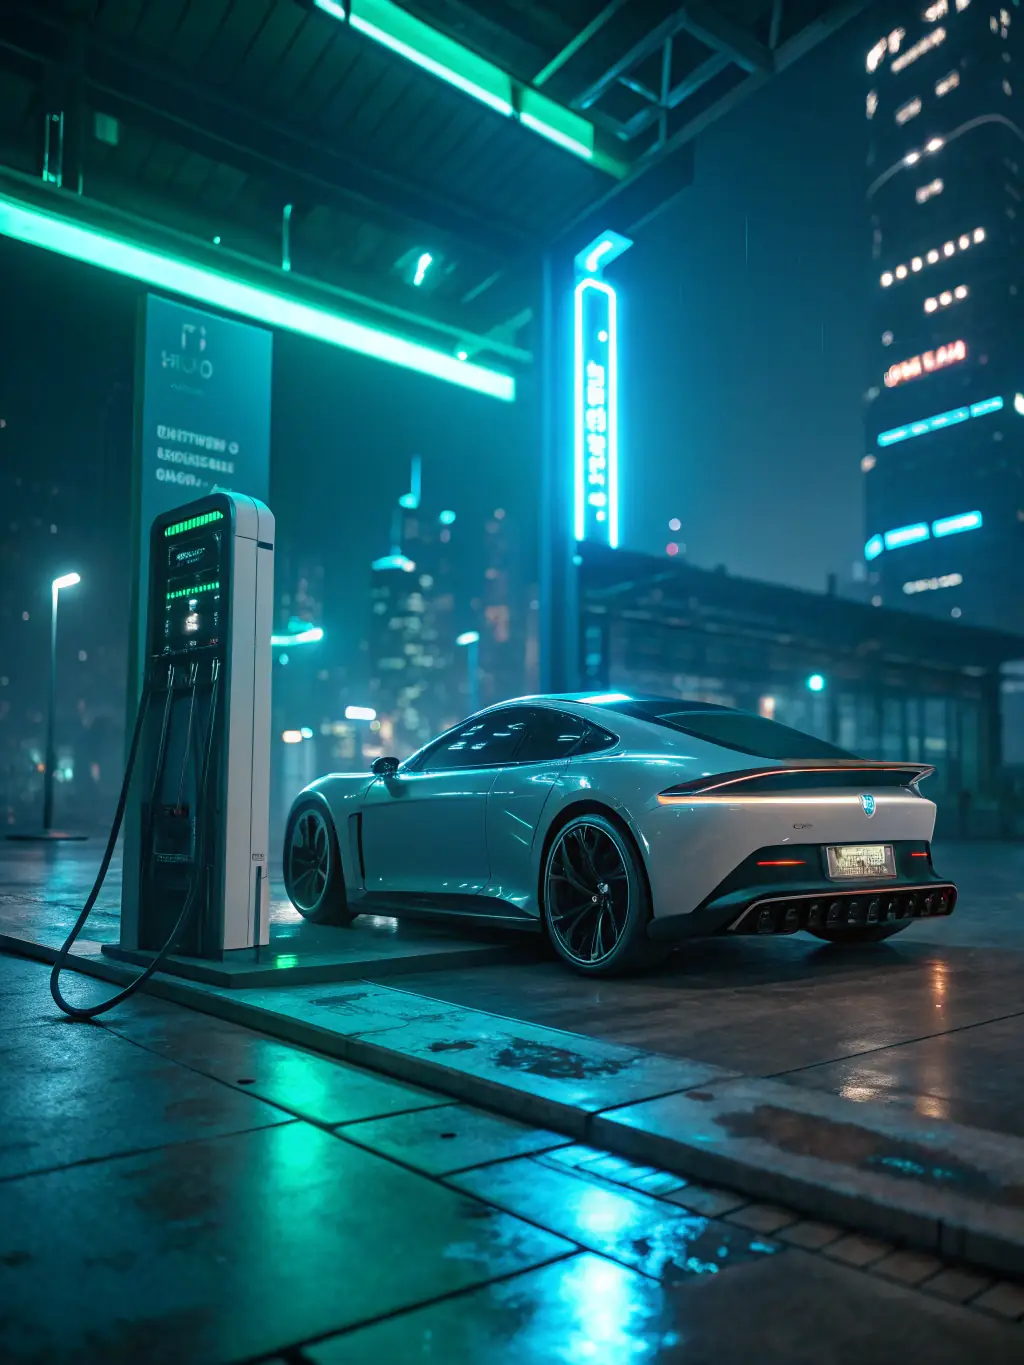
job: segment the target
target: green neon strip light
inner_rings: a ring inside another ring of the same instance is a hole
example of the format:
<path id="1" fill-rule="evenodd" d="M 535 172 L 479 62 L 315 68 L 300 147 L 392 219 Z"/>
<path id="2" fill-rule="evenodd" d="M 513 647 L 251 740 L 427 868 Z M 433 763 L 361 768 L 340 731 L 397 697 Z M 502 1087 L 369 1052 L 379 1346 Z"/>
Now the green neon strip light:
<path id="1" fill-rule="evenodd" d="M 223 519 L 223 513 L 219 511 L 213 511 L 168 526 L 164 531 L 165 537 L 170 537 L 182 532 Z"/>
<path id="2" fill-rule="evenodd" d="M 220 586 L 219 580 L 194 587 L 184 588 L 166 593 L 166 598 L 167 602 L 185 597 L 195 597 L 205 593 L 216 591 L 220 590 Z"/>
<path id="3" fill-rule="evenodd" d="M 468 362 L 397 335 L 319 308 L 279 291 L 256 286 L 222 272 L 192 264 L 186 260 L 77 223 L 0 195 L 0 234 L 257 321 L 365 355 L 508 402 L 515 401 L 514 377 Z"/>
<path id="4" fill-rule="evenodd" d="M 624 163 L 595 149 L 594 124 L 533 88 L 517 87 L 508 73 L 388 0 L 356 0 L 346 6 L 335 0 L 316 0 L 317 7 L 335 19 L 344 20 L 346 8 L 350 27 L 505 117 L 518 117 L 522 126 L 620 179 L 628 170 Z"/>

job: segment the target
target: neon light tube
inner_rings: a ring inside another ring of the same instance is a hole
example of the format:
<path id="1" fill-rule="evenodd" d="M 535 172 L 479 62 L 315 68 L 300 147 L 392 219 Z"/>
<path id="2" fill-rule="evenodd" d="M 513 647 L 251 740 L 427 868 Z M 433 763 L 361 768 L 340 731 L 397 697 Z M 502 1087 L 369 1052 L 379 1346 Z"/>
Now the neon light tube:
<path id="1" fill-rule="evenodd" d="M 885 547 L 882 536 L 876 534 L 867 541 L 864 548 L 864 557 L 868 562 L 878 557 L 883 551 Z"/>
<path id="2" fill-rule="evenodd" d="M 920 523 L 895 529 L 884 534 L 885 549 L 890 550 L 928 539 L 930 534 L 928 524 Z"/>
<path id="3" fill-rule="evenodd" d="M 936 537 L 943 537 L 980 528 L 983 524 L 982 514 L 978 511 L 973 511 L 966 513 L 942 519 L 932 522 L 932 534 Z"/>
<path id="4" fill-rule="evenodd" d="M 617 405 L 617 297 L 614 289 L 602 280 L 588 276 L 577 283 L 574 296 L 574 532 L 577 543 L 588 538 L 588 533 L 617 549 L 619 542 L 619 505 Z M 594 310 L 587 307 L 588 296 L 604 303 L 596 324 L 593 320 Z"/>
<path id="5" fill-rule="evenodd" d="M 0 195 L 0 235 L 53 252 L 247 318 L 331 344 L 511 403 L 515 398 L 515 378 L 457 358 L 408 339 L 305 302 L 277 290 L 261 287 L 225 273 L 84 225 Z"/>
<path id="6" fill-rule="evenodd" d="M 594 163 L 620 179 L 627 173 L 625 163 L 595 150 L 594 124 L 530 86 L 517 86 L 507 72 L 388 0 L 359 0 L 348 8 L 338 0 L 315 0 L 316 7 L 406 60 L 505 117 L 517 118 L 521 125 L 581 159 Z"/>
<path id="7" fill-rule="evenodd" d="M 878 446 L 884 447 L 977 417 L 981 417 L 1001 410 L 1004 405 L 1002 397 L 997 396 L 974 403 L 969 406 L 946 411 L 897 428 L 890 429 L 879 434 L 877 441 Z"/>
<path id="8" fill-rule="evenodd" d="M 290 647 L 297 645 L 316 643 L 322 640 L 324 636 L 323 628 L 312 627 L 304 631 L 280 635 L 274 633 L 271 637 L 271 645 L 276 648 Z"/>

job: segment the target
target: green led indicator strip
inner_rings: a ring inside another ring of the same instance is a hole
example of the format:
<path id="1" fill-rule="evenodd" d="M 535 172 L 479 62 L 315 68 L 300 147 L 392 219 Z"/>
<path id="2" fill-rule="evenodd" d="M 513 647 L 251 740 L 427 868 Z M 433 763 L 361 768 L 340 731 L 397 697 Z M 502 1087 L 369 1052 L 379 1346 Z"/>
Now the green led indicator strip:
<path id="1" fill-rule="evenodd" d="M 166 599 L 168 602 L 176 599 L 187 597 L 197 596 L 203 593 L 219 590 L 220 585 L 218 581 L 194 587 L 184 588 L 166 593 Z"/>
<path id="2" fill-rule="evenodd" d="M 165 537 L 170 537 L 176 534 L 223 519 L 223 513 L 219 511 L 213 511 L 171 525 L 164 530 Z"/>

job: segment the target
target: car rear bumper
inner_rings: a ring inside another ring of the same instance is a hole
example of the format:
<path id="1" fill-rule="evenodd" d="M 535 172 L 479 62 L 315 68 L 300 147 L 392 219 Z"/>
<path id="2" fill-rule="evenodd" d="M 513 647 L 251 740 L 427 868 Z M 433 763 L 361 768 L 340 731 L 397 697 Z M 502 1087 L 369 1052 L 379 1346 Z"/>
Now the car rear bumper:
<path id="1" fill-rule="evenodd" d="M 893 844 L 898 876 L 883 881 L 846 883 L 827 879 L 811 859 L 812 848 L 785 851 L 807 853 L 808 875 L 796 880 L 767 861 L 778 849 L 762 849 L 738 865 L 693 912 L 653 918 L 646 932 L 651 940 L 669 942 L 717 934 L 790 934 L 801 930 L 885 924 L 903 924 L 915 919 L 951 915 L 958 899 L 955 885 L 934 873 L 927 843 L 907 841 Z"/>

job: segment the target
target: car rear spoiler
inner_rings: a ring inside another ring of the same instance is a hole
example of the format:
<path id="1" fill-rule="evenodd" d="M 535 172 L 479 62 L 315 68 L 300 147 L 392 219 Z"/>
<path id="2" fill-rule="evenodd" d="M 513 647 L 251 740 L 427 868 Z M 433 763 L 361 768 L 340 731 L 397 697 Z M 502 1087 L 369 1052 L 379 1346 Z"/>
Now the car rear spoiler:
<path id="1" fill-rule="evenodd" d="M 934 767 L 927 764 L 864 760 L 826 760 L 805 760 L 723 773 L 711 774 L 672 787 L 660 794 L 666 797 L 684 797 L 688 795 L 728 795 L 741 789 L 743 793 L 752 795 L 798 789 L 812 779 L 813 785 L 844 789 L 855 789 L 862 786 L 879 785 L 916 789 L 918 784 L 934 772 Z"/>

